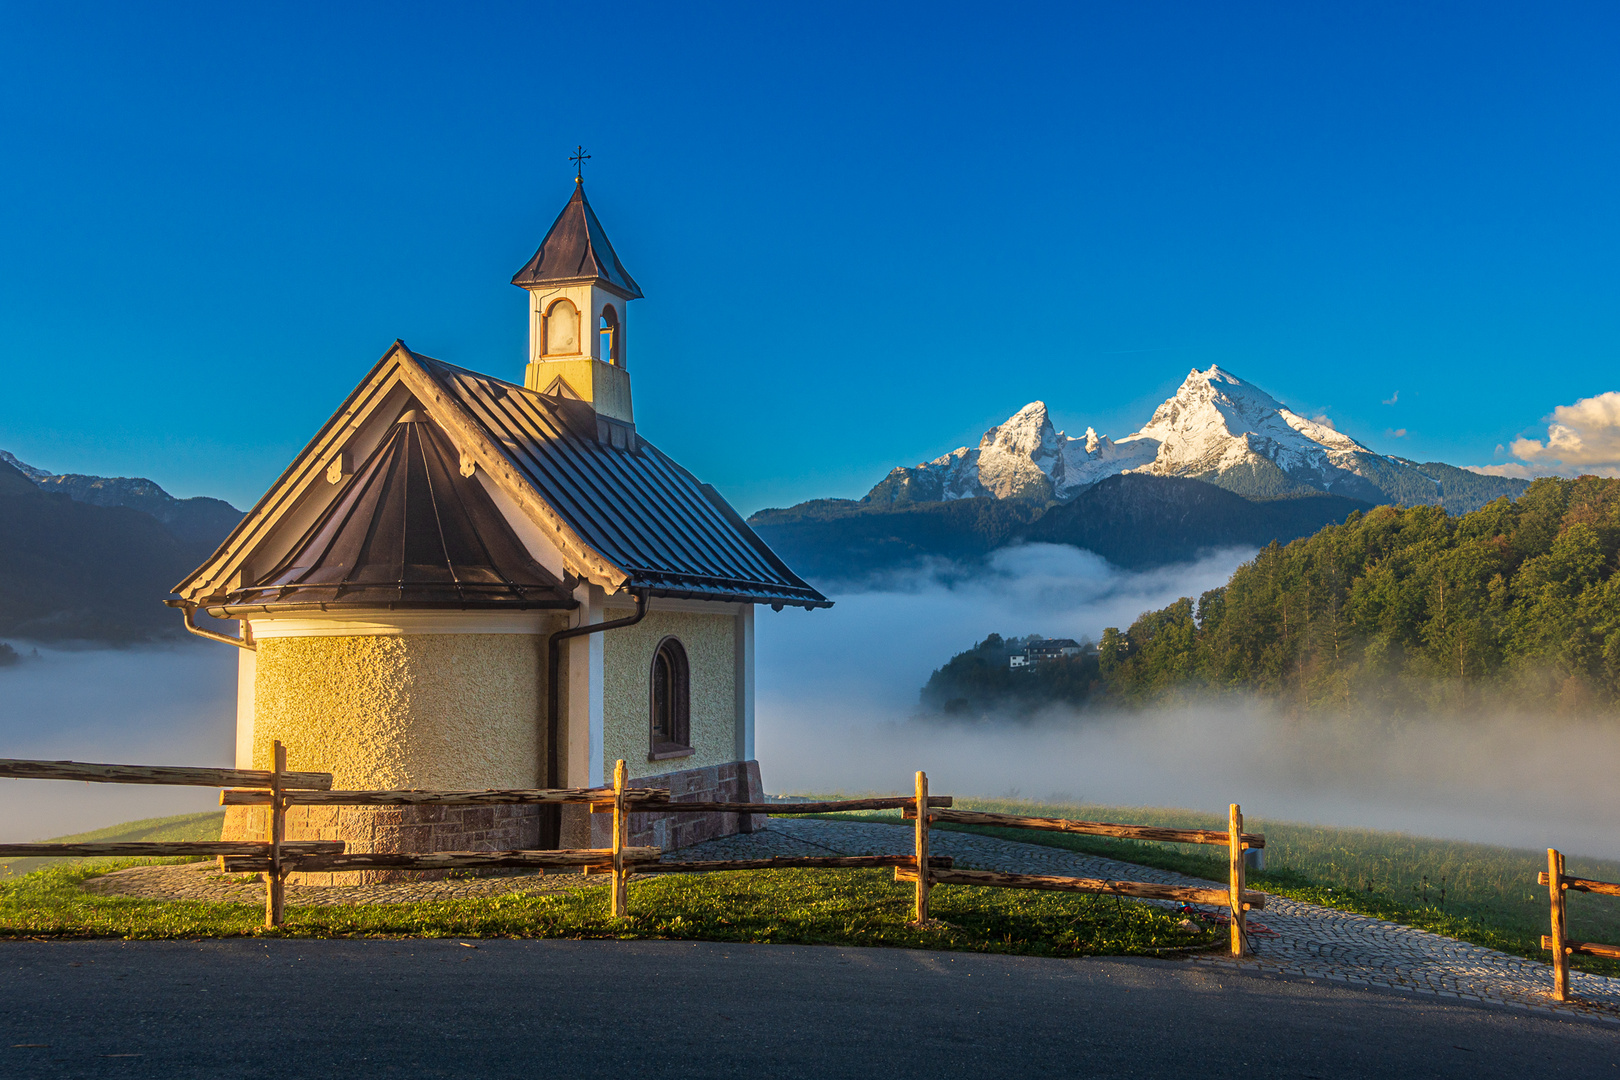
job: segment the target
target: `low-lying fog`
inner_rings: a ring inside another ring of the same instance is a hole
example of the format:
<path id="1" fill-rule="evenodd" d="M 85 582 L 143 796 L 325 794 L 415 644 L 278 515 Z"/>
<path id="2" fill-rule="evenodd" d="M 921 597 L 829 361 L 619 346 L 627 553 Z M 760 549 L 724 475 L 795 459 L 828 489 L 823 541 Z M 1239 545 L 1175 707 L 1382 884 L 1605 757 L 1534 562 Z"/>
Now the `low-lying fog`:
<path id="1" fill-rule="evenodd" d="M 1143 574 L 1118 572 L 1093 555 L 1067 548 L 1038 545 L 1000 552 L 990 572 L 963 580 L 924 572 L 893 579 L 881 590 L 836 595 L 831 611 L 759 613 L 758 755 L 772 791 L 906 791 L 916 768 L 926 769 L 936 793 L 1186 807 L 1221 813 L 1234 800 L 1251 816 L 1381 829 L 1620 858 L 1620 839 L 1612 825 L 1620 814 L 1620 722 L 1554 723 L 1523 717 L 1491 717 L 1469 723 L 1419 722 L 1392 731 L 1376 724 L 1283 721 L 1262 705 L 1236 703 L 1144 713 L 1052 715 L 1037 723 L 958 725 L 912 721 L 919 689 L 933 669 L 991 632 L 1098 638 L 1104 626 L 1127 626 L 1138 613 L 1222 583 L 1249 552 L 1223 553 L 1191 566 Z"/>
<path id="2" fill-rule="evenodd" d="M 229 766 L 233 765 L 236 655 L 231 647 L 198 641 L 163 647 L 78 651 L 38 648 L 36 656 L 22 643 L 15 643 L 25 659 L 15 666 L 0 668 L 0 757 L 64 759 L 119 763 Z M 89 830 L 134 819 L 217 809 L 218 789 L 165 787 L 0 779 L 0 842 L 24 842 Z"/>
<path id="3" fill-rule="evenodd" d="M 1390 732 L 1338 724 L 1285 722 L 1260 705 L 1233 704 L 1139 714 L 1053 716 L 1040 723 L 964 726 L 912 722 L 919 689 L 933 669 L 991 632 L 1096 638 L 1105 626 L 1127 626 L 1138 613 L 1222 583 L 1250 552 L 1224 552 L 1194 565 L 1147 573 L 1121 573 L 1093 555 L 1039 544 L 1000 552 L 987 572 L 967 575 L 920 572 L 891 577 L 878 588 L 834 594 L 833 610 L 758 612 L 758 753 L 770 791 L 908 790 L 914 770 L 925 768 L 937 793 L 1185 807 L 1219 812 L 1235 800 L 1252 816 L 1378 828 L 1620 858 L 1620 839 L 1611 826 L 1620 811 L 1620 723 L 1563 724 L 1501 716 L 1472 723 L 1418 723 Z M 88 651 L 44 649 L 0 673 L 0 756 L 228 766 L 233 748 L 235 651 L 225 646 L 188 642 L 170 647 Z M 0 842 L 35 840 L 140 818 L 215 808 L 214 790 L 0 780 Z"/>

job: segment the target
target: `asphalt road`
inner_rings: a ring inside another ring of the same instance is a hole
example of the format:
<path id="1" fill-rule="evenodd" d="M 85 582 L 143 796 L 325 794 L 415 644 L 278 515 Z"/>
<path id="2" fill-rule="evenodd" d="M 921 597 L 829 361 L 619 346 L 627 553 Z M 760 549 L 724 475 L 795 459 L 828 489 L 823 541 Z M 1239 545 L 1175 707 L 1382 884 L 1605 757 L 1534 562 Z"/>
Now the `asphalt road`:
<path id="1" fill-rule="evenodd" d="M 887 950 L 646 942 L 482 941 L 467 949 L 454 941 L 0 942 L 0 1077 L 290 1077 L 335 1076 L 644 1078 L 649 1077 L 995 1077 L 999 1076 L 1222 1077 L 1620 1077 L 1620 1026 L 1294 979 L 1227 973 L 1179 962 L 1105 959 L 1069 961 Z"/>

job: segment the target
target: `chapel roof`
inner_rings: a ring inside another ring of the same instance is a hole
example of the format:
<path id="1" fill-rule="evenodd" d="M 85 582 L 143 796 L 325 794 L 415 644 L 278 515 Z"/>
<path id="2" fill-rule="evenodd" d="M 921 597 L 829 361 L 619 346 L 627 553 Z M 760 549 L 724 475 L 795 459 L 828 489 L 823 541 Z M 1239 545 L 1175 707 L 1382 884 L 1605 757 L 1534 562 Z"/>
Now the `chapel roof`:
<path id="1" fill-rule="evenodd" d="M 459 509 L 447 498 L 437 503 L 486 542 L 492 536 L 542 537 L 560 563 L 545 582 L 559 582 L 564 594 L 584 580 L 613 593 L 639 588 L 667 598 L 816 607 L 832 604 L 785 565 L 720 495 L 627 426 L 599 417 L 586 402 L 540 392 L 417 354 L 398 340 L 214 554 L 172 591 L 215 614 L 265 602 L 246 599 L 245 585 L 263 589 L 335 583 L 322 575 L 345 562 L 345 550 L 379 568 L 397 564 L 406 542 L 356 541 L 361 532 L 342 523 L 362 519 L 371 505 L 388 520 L 388 491 L 410 493 L 410 468 L 419 467 L 421 479 L 462 499 Z M 496 544 L 481 563 L 462 541 L 447 538 L 441 550 L 412 564 L 424 566 L 443 556 L 448 566 L 487 567 L 489 594 L 508 597 L 495 606 L 514 606 L 552 565 L 530 567 Z M 327 466 L 355 445 L 370 445 L 354 475 L 334 490 Z M 439 596 L 454 583 L 414 576 L 409 584 Z M 464 585 L 459 601 L 436 606 L 490 606 Z M 423 413 L 426 423 L 410 419 L 412 409 Z M 403 531 L 427 524 L 425 515 Z M 388 606 L 413 606 L 407 597 Z M 464 464 L 451 470 L 452 453 Z"/>
<path id="2" fill-rule="evenodd" d="M 654 595 L 830 607 L 826 598 L 791 571 L 719 494 L 636 433 L 622 448 L 603 436 L 595 412 L 585 402 L 545 394 L 419 355 L 421 367 L 502 447 L 522 483 L 534 490 L 589 546 L 627 574 L 627 586 L 651 588 Z"/>
<path id="3" fill-rule="evenodd" d="M 577 182 L 572 196 L 552 225 L 536 253 L 512 278 L 512 284 L 526 287 L 541 284 L 561 284 L 600 281 L 632 300 L 644 295 L 617 257 L 601 224 L 586 198 L 582 182 Z"/>
<path id="4" fill-rule="evenodd" d="M 524 610 L 573 607 L 575 602 L 561 583 L 530 556 L 480 484 L 459 472 L 459 455 L 441 430 L 417 407 L 408 410 L 296 545 L 273 569 L 227 595 L 228 607 L 390 607 Z"/>

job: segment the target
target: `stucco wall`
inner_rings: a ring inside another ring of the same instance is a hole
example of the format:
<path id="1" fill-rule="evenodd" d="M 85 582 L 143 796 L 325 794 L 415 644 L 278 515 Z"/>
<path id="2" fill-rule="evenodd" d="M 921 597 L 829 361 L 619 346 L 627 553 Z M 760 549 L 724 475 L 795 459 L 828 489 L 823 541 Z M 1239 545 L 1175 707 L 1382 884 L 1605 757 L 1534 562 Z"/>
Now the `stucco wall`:
<path id="1" fill-rule="evenodd" d="M 290 769 L 331 771 L 337 788 L 525 788 L 540 784 L 544 637 L 525 634 L 422 634 L 271 638 L 258 641 L 254 675 L 253 768 L 269 768 L 272 739 L 286 744 Z"/>
<path id="2" fill-rule="evenodd" d="M 696 769 L 736 760 L 737 728 L 736 659 L 736 618 L 729 614 L 704 614 L 653 610 L 638 625 L 604 633 L 603 746 L 606 775 L 611 776 L 613 762 L 623 757 L 631 777 L 665 774 L 677 769 Z M 690 737 L 695 752 L 688 757 L 649 762 L 649 700 L 651 665 L 657 645 L 667 636 L 676 637 L 684 647 L 690 666 Z"/>

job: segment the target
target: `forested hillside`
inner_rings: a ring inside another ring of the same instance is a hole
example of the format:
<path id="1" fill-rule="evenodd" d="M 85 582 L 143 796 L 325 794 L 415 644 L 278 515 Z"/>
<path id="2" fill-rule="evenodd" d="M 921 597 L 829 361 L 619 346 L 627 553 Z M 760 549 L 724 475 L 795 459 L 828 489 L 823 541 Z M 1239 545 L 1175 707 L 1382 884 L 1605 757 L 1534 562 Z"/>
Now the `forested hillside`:
<path id="1" fill-rule="evenodd" d="M 1620 706 L 1620 479 L 1537 480 L 1515 501 L 1503 499 L 1456 518 L 1433 506 L 1377 508 L 1284 546 L 1272 543 L 1221 587 L 1140 617 L 1124 634 L 1109 629 L 1101 641 L 1100 677 L 1111 698 L 1144 701 L 1189 692 L 1242 689 L 1280 698 L 1300 710 L 1373 707 L 1393 715 L 1425 709 L 1526 708 L 1570 714 Z"/>

